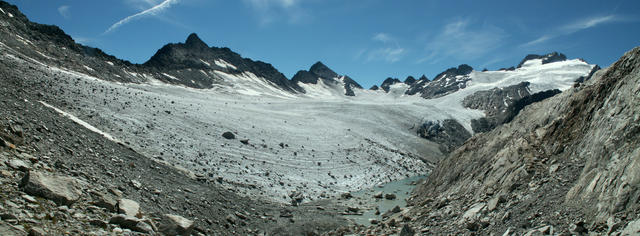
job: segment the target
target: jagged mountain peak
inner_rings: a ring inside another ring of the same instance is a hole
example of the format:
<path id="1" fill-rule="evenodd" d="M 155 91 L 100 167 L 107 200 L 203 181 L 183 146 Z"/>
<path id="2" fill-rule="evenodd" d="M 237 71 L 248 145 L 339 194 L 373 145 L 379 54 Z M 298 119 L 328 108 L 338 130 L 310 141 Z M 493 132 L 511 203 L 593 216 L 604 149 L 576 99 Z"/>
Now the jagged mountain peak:
<path id="1" fill-rule="evenodd" d="M 289 92 L 302 92 L 301 88 L 293 84 L 280 72 L 270 64 L 260 61 L 256 61 L 246 58 L 228 48 L 210 47 L 196 34 L 192 33 L 187 38 L 184 43 L 170 43 L 164 46 L 155 53 L 143 66 L 150 69 L 173 75 L 183 83 L 195 87 L 211 87 L 216 79 L 206 73 L 199 72 L 194 74 L 188 72 L 191 69 L 206 71 L 212 70 L 229 74 L 241 74 L 247 72 L 264 79 L 276 85 L 277 87 Z M 203 85 L 193 85 L 193 81 Z M 176 76 L 176 74 L 183 74 L 183 76 Z M 188 71 L 183 73 L 184 70 Z"/>
<path id="2" fill-rule="evenodd" d="M 191 33 L 187 38 L 185 42 L 185 46 L 192 48 L 208 48 L 209 46 L 203 41 L 202 41 L 196 33 Z"/>
<path id="3" fill-rule="evenodd" d="M 395 84 L 398 83 L 403 83 L 397 78 L 388 77 L 388 78 L 384 80 L 380 87 L 381 88 L 386 92 L 389 92 L 390 88 L 390 86 Z"/>
<path id="4" fill-rule="evenodd" d="M 354 88 L 362 89 L 362 86 L 352 79 L 346 75 L 342 77 L 320 61 L 318 61 L 310 67 L 309 71 L 303 70 L 298 71 L 291 79 L 292 84 L 296 84 L 299 82 L 305 84 L 318 84 L 319 79 L 326 84 L 330 84 L 330 86 L 334 86 L 338 85 L 343 88 L 345 92 L 344 95 L 351 96 L 355 96 Z"/>
<path id="5" fill-rule="evenodd" d="M 563 61 L 567 60 L 567 58 L 564 54 L 557 52 L 551 52 L 553 53 L 543 54 L 545 55 L 531 54 L 527 55 L 518 65 L 517 68 L 519 68 L 523 66 L 526 61 L 537 59 L 542 59 L 542 64 L 545 64 L 554 62 Z"/>
<path id="6" fill-rule="evenodd" d="M 408 76 L 404 81 L 405 84 L 410 85 L 414 84 L 416 81 L 416 79 L 412 76 Z"/>
<path id="7" fill-rule="evenodd" d="M 325 79 L 328 79 L 337 78 L 339 75 L 327 66 L 321 62 L 319 61 L 318 61 L 310 67 L 309 71 Z"/>
<path id="8" fill-rule="evenodd" d="M 462 64 L 457 67 L 452 67 L 437 75 L 434 80 L 438 80 L 448 76 L 467 75 L 473 71 L 473 68 L 470 66 L 466 64 Z"/>

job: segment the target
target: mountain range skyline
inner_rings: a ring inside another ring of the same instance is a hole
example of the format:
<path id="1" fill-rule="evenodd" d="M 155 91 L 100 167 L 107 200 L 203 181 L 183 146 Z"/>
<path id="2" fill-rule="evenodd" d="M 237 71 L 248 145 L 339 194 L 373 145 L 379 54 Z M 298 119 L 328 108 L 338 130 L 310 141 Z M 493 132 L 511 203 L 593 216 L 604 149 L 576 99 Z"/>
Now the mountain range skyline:
<path id="1" fill-rule="evenodd" d="M 628 29 L 638 26 L 639 4 L 632 1 L 620 1 L 612 3 L 566 1 L 561 3 L 517 3 L 501 2 L 479 3 L 462 1 L 453 3 L 411 1 L 392 5 L 379 1 L 363 3 L 345 3 L 336 1 L 250 0 L 233 2 L 169 0 L 125 0 L 112 3 L 85 3 L 81 1 L 52 2 L 12 1 L 37 22 L 58 25 L 78 42 L 88 46 L 99 48 L 116 57 L 136 63 L 144 63 L 160 48 L 167 43 L 182 42 L 189 33 L 195 32 L 210 46 L 227 47 L 247 58 L 268 62 L 290 79 L 300 70 L 320 61 L 341 74 L 348 75 L 366 88 L 379 84 L 388 76 L 403 80 L 409 76 L 417 78 L 424 74 L 430 78 L 452 66 L 468 64 L 477 70 L 508 68 L 528 54 L 543 54 L 558 51 L 572 58 L 582 58 L 592 63 L 608 66 L 623 52 L 634 45 L 639 33 Z M 542 17 L 537 12 L 544 12 L 548 16 Z"/>

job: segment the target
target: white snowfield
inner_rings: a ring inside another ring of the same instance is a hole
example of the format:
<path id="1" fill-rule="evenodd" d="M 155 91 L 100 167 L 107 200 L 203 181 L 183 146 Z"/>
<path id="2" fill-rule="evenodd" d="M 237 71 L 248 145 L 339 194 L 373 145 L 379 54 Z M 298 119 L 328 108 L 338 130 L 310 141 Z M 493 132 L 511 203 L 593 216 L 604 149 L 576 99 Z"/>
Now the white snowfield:
<path id="1" fill-rule="evenodd" d="M 278 89 L 270 82 L 251 73 L 231 74 L 219 71 L 204 71 L 221 79 L 233 86 L 217 86 L 211 89 L 197 89 L 165 84 L 149 75 L 136 75 L 150 82 L 142 84 L 130 84 L 109 82 L 77 72 L 20 59 L 5 52 L 2 56 L 6 59 L 19 60 L 56 76 L 57 87 L 69 92 L 63 97 L 74 108 L 65 111 L 43 103 L 88 128 L 112 140 L 120 140 L 139 152 L 213 180 L 217 180 L 238 192 L 275 201 L 288 202 L 287 194 L 295 190 L 303 193 L 307 200 L 335 196 L 341 193 L 374 186 L 380 183 L 412 176 L 427 174 L 434 163 L 443 157 L 437 145 L 418 136 L 415 132 L 423 122 L 455 118 L 471 132 L 470 120 L 485 116 L 483 112 L 462 107 L 461 100 L 475 92 L 530 81 L 532 92 L 557 88 L 563 90 L 569 88 L 578 77 L 587 75 L 593 66 L 579 60 L 572 60 L 547 64 L 533 61 L 514 71 L 473 72 L 466 88 L 441 98 L 426 100 L 417 95 L 405 96 L 406 84 L 392 85 L 389 92 L 355 89 L 356 97 L 345 97 L 341 78 L 336 78 L 338 85 L 319 83 L 315 85 L 300 84 L 308 94 L 293 94 Z M 227 130 L 236 133 L 236 139 L 225 139 L 220 135 Z M 219 66 L 234 67 L 223 61 L 213 61 Z M 248 144 L 240 142 L 247 138 Z"/>

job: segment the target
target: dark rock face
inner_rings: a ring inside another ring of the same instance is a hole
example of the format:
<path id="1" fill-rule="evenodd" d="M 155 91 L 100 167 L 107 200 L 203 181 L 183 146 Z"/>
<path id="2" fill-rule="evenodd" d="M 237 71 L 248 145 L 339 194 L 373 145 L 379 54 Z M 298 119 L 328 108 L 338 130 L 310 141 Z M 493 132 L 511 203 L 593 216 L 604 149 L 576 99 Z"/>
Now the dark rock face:
<path id="1" fill-rule="evenodd" d="M 455 68 L 450 68 L 443 72 L 437 75 L 434 80 L 427 84 L 422 84 L 420 80 L 413 85 L 407 92 L 407 94 L 411 95 L 411 93 L 418 92 L 422 93 L 422 97 L 427 99 L 441 97 L 450 94 L 466 87 L 466 83 L 471 80 L 469 75 L 473 70 L 473 68 L 465 64 L 463 64 Z"/>
<path id="2" fill-rule="evenodd" d="M 516 68 L 512 66 L 508 68 L 501 68 L 498 70 L 503 71 L 514 71 Z"/>
<path id="3" fill-rule="evenodd" d="M 332 86 L 339 86 L 339 79 L 342 79 L 342 83 L 344 84 L 345 94 L 347 96 L 355 96 L 353 89 L 358 88 L 362 89 L 362 86 L 348 76 L 343 76 L 342 78 L 335 72 L 322 63 L 317 61 L 309 70 L 310 71 L 301 70 L 296 73 L 291 80 L 291 83 L 297 85 L 298 82 L 309 84 L 317 84 L 319 79 L 322 79 L 325 84 Z"/>
<path id="4" fill-rule="evenodd" d="M 471 80 L 469 75 L 473 70 L 473 68 L 465 64 L 463 64 L 457 67 L 452 67 L 437 75 L 433 81 L 429 81 L 426 76 L 423 75 L 419 80 L 415 81 L 405 93 L 408 95 L 413 95 L 421 92 L 423 98 L 427 99 L 441 97 L 457 91 L 466 87 L 466 83 Z"/>
<path id="5" fill-rule="evenodd" d="M 371 90 L 375 90 L 373 91 L 378 90 L 379 90 L 379 87 L 377 85 L 373 85 L 370 89 Z"/>
<path id="6" fill-rule="evenodd" d="M 343 80 L 344 86 L 346 92 L 345 93 L 346 96 L 355 96 L 355 94 L 353 90 L 353 88 L 357 88 L 362 89 L 362 86 L 360 85 L 355 81 L 349 77 L 348 76 L 344 76 Z"/>
<path id="7" fill-rule="evenodd" d="M 313 64 L 309 70 L 309 72 L 310 72 L 322 78 L 329 79 L 339 77 L 339 75 L 335 72 L 322 63 L 317 61 L 314 65 Z"/>
<path id="8" fill-rule="evenodd" d="M 524 97 L 530 95 L 528 88 L 529 84 L 527 81 L 519 84 L 510 86 L 503 88 L 496 88 L 489 90 L 475 92 L 475 93 L 467 97 L 463 101 L 463 106 L 468 108 L 481 110 L 485 111 L 486 117 L 472 120 L 472 128 L 474 132 L 485 132 L 490 130 L 503 123 L 507 115 L 507 108 L 511 106 L 515 101 Z"/>
<path id="9" fill-rule="evenodd" d="M 413 85 L 416 81 L 416 80 L 413 76 L 409 76 L 405 79 L 404 83 L 408 85 Z"/>
<path id="10" fill-rule="evenodd" d="M 577 84 L 582 83 L 589 80 L 595 73 L 596 72 L 600 70 L 602 68 L 598 65 L 595 65 L 587 76 L 583 76 L 579 78 L 575 81 Z"/>
<path id="11" fill-rule="evenodd" d="M 409 87 L 405 93 L 408 95 L 414 95 L 419 92 L 430 82 L 432 82 L 424 75 L 423 75 Z"/>
<path id="12" fill-rule="evenodd" d="M 499 125 L 509 122 L 526 106 L 535 102 L 538 102 L 560 93 L 560 90 L 551 90 L 530 94 L 528 87 L 528 82 L 521 83 L 503 88 L 496 88 L 489 90 L 479 91 L 467 97 L 463 101 L 463 106 L 469 108 L 483 110 L 485 111 L 486 117 L 471 120 L 471 125 L 474 132 L 478 133 L 490 131 Z"/>
<path id="13" fill-rule="evenodd" d="M 443 79 L 443 78 L 455 76 L 460 75 L 467 75 L 473 71 L 472 67 L 466 64 L 462 64 L 457 67 L 458 68 L 453 67 L 446 70 L 447 71 L 442 72 L 435 77 L 434 81 Z"/>
<path id="14" fill-rule="evenodd" d="M 206 50 L 208 47 L 208 45 L 199 38 L 197 34 L 193 33 L 191 33 L 187 38 L 185 42 L 185 46 L 188 48 L 192 48 L 198 50 Z"/>
<path id="15" fill-rule="evenodd" d="M 534 103 L 542 101 L 546 99 L 554 96 L 561 93 L 561 91 L 557 89 L 548 90 L 525 96 L 520 99 L 516 100 L 508 109 L 506 113 L 507 114 L 504 119 L 502 123 L 507 123 L 512 121 L 515 116 L 523 109 L 527 106 Z"/>
<path id="16" fill-rule="evenodd" d="M 399 79 L 395 78 L 394 78 L 388 77 L 390 78 L 385 79 L 381 85 L 380 87 L 386 92 L 389 92 L 390 86 L 397 83 L 402 83 Z"/>
<path id="17" fill-rule="evenodd" d="M 301 88 L 290 81 L 281 73 L 270 64 L 245 58 L 227 48 L 210 47 L 205 43 L 193 32 L 188 37 L 185 43 L 167 44 L 156 52 L 143 66 L 153 71 L 162 72 L 173 74 L 178 74 L 177 78 L 181 80 L 180 83 L 193 87 L 209 88 L 216 82 L 212 78 L 207 76 L 197 75 L 197 73 L 187 74 L 183 74 L 185 70 L 190 71 L 190 69 L 201 70 L 213 69 L 233 74 L 237 74 L 245 72 L 250 72 L 271 82 L 281 89 L 291 92 L 302 92 Z M 213 62 L 222 60 L 232 66 L 222 66 Z M 196 83 L 191 82 L 193 79 Z"/>
<path id="18" fill-rule="evenodd" d="M 564 61 L 567 59 L 565 55 L 561 53 L 555 52 L 554 52 L 547 54 L 543 55 L 531 54 L 527 55 L 518 65 L 517 68 L 520 68 L 526 61 L 536 59 L 542 59 L 542 64 L 553 63 L 553 62 Z"/>
<path id="19" fill-rule="evenodd" d="M 315 74 L 311 72 L 304 70 L 300 70 L 293 76 L 292 81 L 294 83 L 299 82 L 307 84 L 317 84 L 319 77 Z"/>
<path id="20" fill-rule="evenodd" d="M 434 142 L 440 144 L 440 150 L 444 153 L 448 153 L 452 151 L 456 148 L 462 145 L 465 141 L 471 137 L 471 134 L 459 123 L 453 119 L 446 119 L 441 122 L 435 121 L 429 121 L 424 123 L 417 131 L 418 135 L 426 139 Z"/>

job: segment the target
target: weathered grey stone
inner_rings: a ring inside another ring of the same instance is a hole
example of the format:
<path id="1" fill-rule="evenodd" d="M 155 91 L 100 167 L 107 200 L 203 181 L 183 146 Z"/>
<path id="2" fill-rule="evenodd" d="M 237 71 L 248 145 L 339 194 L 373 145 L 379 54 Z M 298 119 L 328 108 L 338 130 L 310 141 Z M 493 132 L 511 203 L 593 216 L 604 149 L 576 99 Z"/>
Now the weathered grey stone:
<path id="1" fill-rule="evenodd" d="M 148 233 L 153 231 L 152 227 L 148 224 L 144 222 L 140 219 L 122 214 L 117 214 L 112 217 L 109 222 L 111 224 L 115 224 L 120 226 L 123 228 L 129 229 L 135 231 L 144 233 Z"/>
<path id="2" fill-rule="evenodd" d="M 226 139 L 235 139 L 235 135 L 231 132 L 227 131 L 228 132 L 225 132 L 221 135 Z"/>
<path id="3" fill-rule="evenodd" d="M 118 202 L 112 197 L 110 195 L 100 192 L 91 192 L 94 197 L 94 201 L 90 203 L 96 206 L 104 208 L 112 212 L 116 212 L 117 211 L 116 207 Z"/>
<path id="4" fill-rule="evenodd" d="M 182 236 L 190 235 L 193 230 L 194 226 L 194 222 L 183 217 L 176 215 L 169 214 L 165 214 L 162 219 L 160 225 L 159 230 L 163 233 L 167 235 L 184 235 Z"/>
<path id="5" fill-rule="evenodd" d="M 135 201 L 128 199 L 119 199 L 117 205 L 117 213 L 132 217 L 137 217 L 138 214 L 140 210 L 140 208 L 139 204 Z"/>
<path id="6" fill-rule="evenodd" d="M 622 235 L 639 235 L 640 233 L 640 219 L 639 219 L 629 222 L 622 232 Z"/>
<path id="7" fill-rule="evenodd" d="M 406 223 L 402 228 L 399 234 L 399 236 L 411 236 L 415 235 L 416 232 L 408 225 Z"/>
<path id="8" fill-rule="evenodd" d="M 28 234 L 30 236 L 45 236 L 46 234 L 46 233 L 43 229 L 36 227 L 31 227 L 33 228 L 29 229 Z"/>
<path id="9" fill-rule="evenodd" d="M 373 195 L 373 197 L 379 199 L 383 198 L 383 194 L 384 195 L 382 191 L 378 192 L 377 193 Z"/>
<path id="10" fill-rule="evenodd" d="M 499 204 L 505 201 L 504 197 L 501 195 L 493 198 L 487 202 L 487 210 L 490 212 L 495 210 Z"/>
<path id="11" fill-rule="evenodd" d="M 463 215 L 462 218 L 465 219 L 475 219 L 485 206 L 485 204 L 483 203 L 477 203 L 468 208 L 470 209 L 468 209 Z"/>
<path id="12" fill-rule="evenodd" d="M 225 218 L 227 222 L 229 222 L 231 224 L 235 224 L 237 220 L 237 219 L 234 215 L 230 214 L 228 214 Z"/>
<path id="13" fill-rule="evenodd" d="M 18 170 L 23 171 L 27 171 L 30 169 L 30 165 L 22 160 L 16 159 L 12 159 L 7 162 L 7 165 L 12 168 Z"/>
<path id="14" fill-rule="evenodd" d="M 138 232 L 147 233 L 153 232 L 153 227 L 152 229 L 151 225 L 150 225 L 143 221 L 139 221 L 135 226 L 130 229 L 136 231 Z"/>
<path id="15" fill-rule="evenodd" d="M 32 203 L 37 203 L 38 201 L 33 197 L 29 195 L 25 194 L 24 193 L 21 197 L 27 201 L 27 202 Z"/>
<path id="16" fill-rule="evenodd" d="M 29 194 L 49 199 L 59 204 L 70 205 L 77 201 L 80 197 L 82 193 L 80 190 L 79 182 L 75 179 L 71 177 L 50 175 L 39 172 L 29 171 L 22 180 L 21 185 L 25 192 Z"/>
<path id="17" fill-rule="evenodd" d="M 135 180 L 131 180 L 130 182 L 133 187 L 137 189 L 141 189 L 142 187 L 142 185 L 139 181 Z"/>

